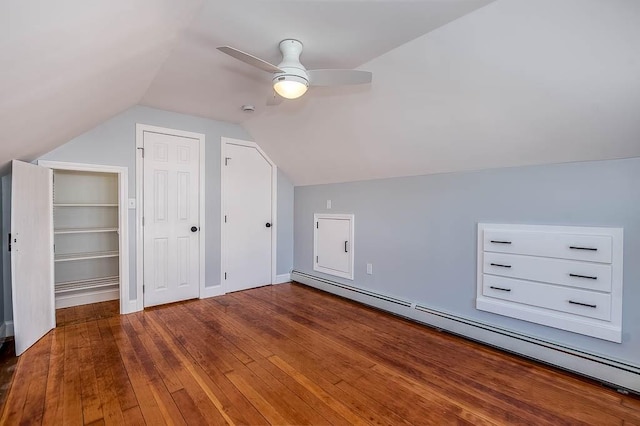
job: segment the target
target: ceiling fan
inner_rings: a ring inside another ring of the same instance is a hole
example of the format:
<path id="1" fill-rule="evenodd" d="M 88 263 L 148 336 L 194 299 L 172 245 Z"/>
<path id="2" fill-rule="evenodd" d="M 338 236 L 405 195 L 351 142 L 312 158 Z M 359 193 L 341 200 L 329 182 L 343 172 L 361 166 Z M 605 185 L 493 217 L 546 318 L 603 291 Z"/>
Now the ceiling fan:
<path id="1" fill-rule="evenodd" d="M 303 95 L 307 90 L 309 86 L 337 86 L 364 84 L 372 82 L 372 73 L 367 71 L 336 69 L 326 69 L 308 70 L 300 63 L 300 56 L 304 47 L 300 41 L 293 39 L 285 39 L 278 44 L 282 55 L 282 61 L 276 66 L 268 62 L 249 54 L 229 46 L 223 46 L 216 48 L 220 51 L 257 68 L 274 74 L 272 82 L 275 92 L 282 97 L 288 99 L 296 99 Z"/>

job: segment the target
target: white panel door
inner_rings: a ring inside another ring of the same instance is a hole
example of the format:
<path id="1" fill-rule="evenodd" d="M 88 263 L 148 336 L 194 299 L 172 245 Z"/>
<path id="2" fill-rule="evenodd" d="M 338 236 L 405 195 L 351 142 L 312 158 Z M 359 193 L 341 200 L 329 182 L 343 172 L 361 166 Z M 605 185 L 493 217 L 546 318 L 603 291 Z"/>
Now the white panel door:
<path id="1" fill-rule="evenodd" d="M 256 147 L 226 143 L 224 153 L 225 157 L 224 174 L 224 207 L 226 219 L 224 226 L 225 253 L 224 257 L 225 291 L 236 291 L 271 284 L 272 274 L 272 205 L 272 180 L 273 166 Z"/>
<path id="2" fill-rule="evenodd" d="M 144 306 L 151 306 L 199 297 L 199 195 L 200 191 L 199 172 L 199 140 L 191 138 L 144 131 L 144 202 Z"/>
<path id="3" fill-rule="evenodd" d="M 53 279 L 53 265 L 52 170 L 14 160 L 12 164 L 11 231 L 11 262 L 14 330 L 16 355 L 20 355 L 55 326 L 54 290 Z"/>
<path id="4" fill-rule="evenodd" d="M 314 270 L 349 279 L 353 279 L 353 263 L 354 259 L 353 242 L 354 229 L 353 228 L 354 216 L 341 214 L 316 214 L 314 217 Z"/>

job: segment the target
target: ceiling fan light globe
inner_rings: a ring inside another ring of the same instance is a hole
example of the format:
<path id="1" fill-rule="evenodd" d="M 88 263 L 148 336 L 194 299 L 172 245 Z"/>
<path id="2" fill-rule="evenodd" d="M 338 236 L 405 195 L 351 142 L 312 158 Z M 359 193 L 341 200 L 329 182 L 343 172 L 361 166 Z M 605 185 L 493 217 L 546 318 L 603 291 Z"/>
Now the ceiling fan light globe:
<path id="1" fill-rule="evenodd" d="M 308 81 L 302 77 L 291 75 L 287 75 L 283 76 L 278 76 L 273 79 L 273 86 L 275 91 L 282 97 L 288 99 L 295 99 L 300 97 L 305 94 L 308 88 Z"/>

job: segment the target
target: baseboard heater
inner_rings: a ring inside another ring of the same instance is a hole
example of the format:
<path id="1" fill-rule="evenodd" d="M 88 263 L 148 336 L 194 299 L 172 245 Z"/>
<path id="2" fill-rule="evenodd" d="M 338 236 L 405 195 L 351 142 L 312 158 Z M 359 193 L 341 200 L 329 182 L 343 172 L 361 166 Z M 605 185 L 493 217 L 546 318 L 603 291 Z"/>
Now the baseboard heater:
<path id="1" fill-rule="evenodd" d="M 408 300 L 404 300 L 294 270 L 290 275 L 293 281 L 353 300 L 423 324 L 485 344 L 595 379 L 624 393 L 630 392 L 640 394 L 640 367 L 627 363 L 531 336 L 459 316 L 420 305 Z"/>

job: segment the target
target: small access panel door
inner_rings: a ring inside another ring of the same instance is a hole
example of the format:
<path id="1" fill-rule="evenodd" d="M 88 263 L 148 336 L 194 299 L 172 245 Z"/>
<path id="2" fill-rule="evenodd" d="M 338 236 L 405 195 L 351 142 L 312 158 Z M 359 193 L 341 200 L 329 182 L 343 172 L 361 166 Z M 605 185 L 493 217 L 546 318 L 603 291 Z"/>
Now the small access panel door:
<path id="1" fill-rule="evenodd" d="M 342 214 L 314 214 L 314 270 L 347 279 L 353 280 L 354 248 L 354 215 Z"/>

